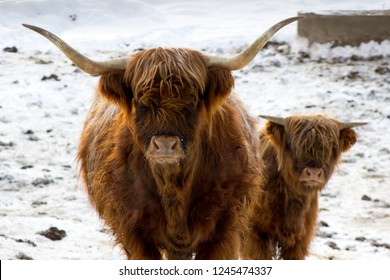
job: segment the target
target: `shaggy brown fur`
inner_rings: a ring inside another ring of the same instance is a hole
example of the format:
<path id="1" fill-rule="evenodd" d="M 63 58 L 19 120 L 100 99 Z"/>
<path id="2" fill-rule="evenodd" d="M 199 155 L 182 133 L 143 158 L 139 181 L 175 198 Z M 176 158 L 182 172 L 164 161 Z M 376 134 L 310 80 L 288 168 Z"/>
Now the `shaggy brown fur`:
<path id="1" fill-rule="evenodd" d="M 271 259 L 277 257 L 284 259 L 304 259 L 307 255 L 311 241 L 315 233 L 318 208 L 318 195 L 330 178 L 342 153 L 348 150 L 356 141 L 356 132 L 351 129 L 340 130 L 340 123 L 336 120 L 321 116 L 294 116 L 285 119 L 285 126 L 273 123 L 269 121 L 260 133 L 260 149 L 265 166 L 264 171 L 265 180 L 262 187 L 263 191 L 259 197 L 259 202 L 251 222 L 251 230 L 244 240 L 243 257 L 251 259 Z M 317 182 L 301 181 L 302 173 L 306 172 L 308 167 L 320 170 L 321 180 Z M 276 248 L 280 248 L 280 256 L 276 256 Z"/>
<path id="2" fill-rule="evenodd" d="M 258 171 L 259 159 L 257 148 L 258 144 L 254 119 L 248 116 L 240 103 L 231 93 L 234 82 L 230 71 L 208 68 L 201 53 L 184 49 L 166 49 L 159 48 L 139 52 L 134 55 L 125 72 L 120 72 L 103 75 L 100 80 L 97 95 L 85 123 L 78 155 L 81 166 L 81 173 L 92 204 L 108 226 L 129 259 L 192 259 L 237 259 L 241 232 L 247 226 L 247 216 L 251 209 L 251 198 L 257 196 L 258 186 L 262 178 Z M 165 164 L 156 161 L 147 154 L 155 136 L 179 137 L 181 155 L 177 161 Z"/>

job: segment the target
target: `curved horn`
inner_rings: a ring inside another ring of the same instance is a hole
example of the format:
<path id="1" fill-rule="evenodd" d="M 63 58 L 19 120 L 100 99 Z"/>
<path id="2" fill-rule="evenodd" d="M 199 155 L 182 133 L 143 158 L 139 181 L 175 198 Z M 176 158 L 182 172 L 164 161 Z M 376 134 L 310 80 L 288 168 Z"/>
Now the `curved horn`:
<path id="1" fill-rule="evenodd" d="M 272 122 L 280 125 L 285 126 L 285 119 L 280 117 L 276 117 L 263 115 L 259 115 L 258 117 L 265 119 Z"/>
<path id="2" fill-rule="evenodd" d="M 346 129 L 348 128 L 352 128 L 360 126 L 363 126 L 369 124 L 366 122 L 350 122 L 348 123 L 340 122 L 340 130 Z"/>
<path id="3" fill-rule="evenodd" d="M 210 56 L 206 56 L 208 66 L 213 66 L 227 69 L 232 71 L 242 69 L 251 62 L 256 55 L 264 46 L 267 42 L 278 30 L 287 25 L 297 20 L 304 18 L 305 17 L 292 17 L 279 22 L 270 28 L 265 32 L 256 40 L 244 50 L 238 54 L 232 57 Z"/>
<path id="4" fill-rule="evenodd" d="M 129 62 L 129 58 L 123 58 L 111 60 L 100 62 L 92 60 L 78 52 L 61 39 L 55 35 L 48 31 L 38 27 L 31 25 L 26 24 L 22 24 L 23 26 L 32 30 L 40 34 L 49 40 L 58 48 L 77 66 L 83 71 L 91 75 L 96 76 L 105 74 L 113 71 L 124 70 Z"/>

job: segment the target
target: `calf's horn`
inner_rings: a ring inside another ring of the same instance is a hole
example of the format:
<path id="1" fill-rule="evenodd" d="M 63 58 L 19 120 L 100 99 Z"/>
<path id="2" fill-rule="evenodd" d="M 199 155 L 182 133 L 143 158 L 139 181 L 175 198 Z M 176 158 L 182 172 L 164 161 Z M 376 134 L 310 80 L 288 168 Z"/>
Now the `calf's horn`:
<path id="1" fill-rule="evenodd" d="M 369 123 L 365 122 L 340 122 L 340 130 L 357 127 L 366 125 Z M 269 116 L 263 115 L 259 115 L 258 117 L 265 119 L 272 122 L 280 125 L 285 126 L 285 119 L 280 117 Z"/>
<path id="2" fill-rule="evenodd" d="M 294 17 L 283 20 L 274 25 L 261 35 L 261 36 L 245 49 L 237 55 L 231 57 L 211 56 L 206 56 L 206 59 L 208 66 L 213 66 L 217 68 L 222 68 L 227 69 L 232 71 L 242 69 L 251 62 L 256 55 L 264 46 L 267 42 L 278 30 L 287 25 L 297 20 L 304 18 L 305 17 Z"/>
<path id="3" fill-rule="evenodd" d="M 352 128 L 360 126 L 363 126 L 369 124 L 366 122 L 340 122 L 340 130 L 346 129 L 348 128 Z"/>
<path id="4" fill-rule="evenodd" d="M 100 61 L 102 62 L 92 60 L 78 52 L 60 38 L 48 31 L 39 27 L 34 26 L 26 24 L 22 24 L 23 26 L 32 30 L 40 34 L 49 40 L 58 48 L 77 66 L 83 71 L 91 75 L 96 76 L 102 75 L 114 71 L 125 70 L 130 58 L 122 58 L 105 61 Z"/>
<path id="5" fill-rule="evenodd" d="M 272 122 L 280 125 L 285 126 L 285 119 L 280 117 L 276 117 L 263 115 L 259 115 L 258 117 L 265 119 Z"/>

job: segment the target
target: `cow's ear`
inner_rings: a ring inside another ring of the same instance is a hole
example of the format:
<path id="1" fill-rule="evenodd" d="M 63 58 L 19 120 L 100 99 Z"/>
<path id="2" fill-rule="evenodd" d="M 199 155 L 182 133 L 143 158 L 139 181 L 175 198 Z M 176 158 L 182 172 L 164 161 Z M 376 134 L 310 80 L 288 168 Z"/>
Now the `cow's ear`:
<path id="1" fill-rule="evenodd" d="M 209 69 L 209 70 L 205 93 L 205 105 L 208 112 L 213 112 L 231 92 L 234 85 L 234 78 L 229 70 L 221 69 L 213 69 Z"/>
<path id="2" fill-rule="evenodd" d="M 120 71 L 118 72 L 114 72 L 102 75 L 99 80 L 98 89 L 99 93 L 110 102 L 111 102 L 122 108 L 130 108 L 133 96 L 132 90 L 128 87 L 124 81 L 124 72 Z"/>
<path id="3" fill-rule="evenodd" d="M 265 134 L 275 148 L 277 147 L 281 147 L 283 146 L 283 142 L 285 131 L 285 129 L 283 125 L 277 124 L 270 121 L 267 121 L 264 131 L 265 131 Z"/>
<path id="4" fill-rule="evenodd" d="M 341 151 L 344 152 L 348 151 L 356 142 L 357 140 L 357 134 L 353 129 L 349 128 L 348 129 L 344 129 L 340 131 L 340 143 Z"/>

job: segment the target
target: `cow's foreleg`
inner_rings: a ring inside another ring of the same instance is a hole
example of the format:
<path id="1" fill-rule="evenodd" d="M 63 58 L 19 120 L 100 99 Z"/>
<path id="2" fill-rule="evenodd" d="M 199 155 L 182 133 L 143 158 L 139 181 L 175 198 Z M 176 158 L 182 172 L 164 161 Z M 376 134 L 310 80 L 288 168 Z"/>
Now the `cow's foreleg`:
<path id="1" fill-rule="evenodd" d="M 308 253 L 308 244 L 307 244 L 303 242 L 296 242 L 296 244 L 292 246 L 286 247 L 282 247 L 280 258 L 286 260 L 301 260 L 305 259 L 305 258 Z"/>
<path id="2" fill-rule="evenodd" d="M 238 231 L 229 231 L 224 232 L 219 235 L 217 240 L 211 240 L 202 244 L 196 254 L 195 259 L 200 260 L 232 260 L 238 259 L 240 243 L 240 239 Z"/>
<path id="3" fill-rule="evenodd" d="M 129 260 L 158 260 L 162 259 L 161 253 L 157 247 L 151 242 L 145 239 L 140 232 L 134 231 L 132 233 L 122 237 L 118 243 L 122 246 L 126 255 Z"/>
<path id="4" fill-rule="evenodd" d="M 270 240 L 269 235 L 265 233 L 249 232 L 251 233 L 246 234 L 243 241 L 241 252 L 241 258 L 245 259 L 256 260 L 271 260 L 275 251 L 272 240 Z"/>

